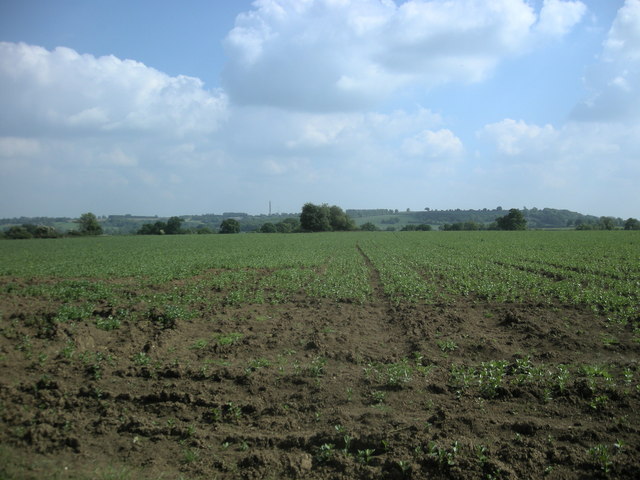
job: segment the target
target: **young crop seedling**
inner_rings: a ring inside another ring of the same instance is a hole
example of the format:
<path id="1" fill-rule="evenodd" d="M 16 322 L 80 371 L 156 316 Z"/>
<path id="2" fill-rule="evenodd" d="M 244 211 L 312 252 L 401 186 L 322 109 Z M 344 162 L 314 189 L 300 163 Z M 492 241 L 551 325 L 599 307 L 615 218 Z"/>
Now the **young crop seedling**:
<path id="1" fill-rule="evenodd" d="M 481 467 L 485 465 L 485 464 L 488 460 L 487 452 L 488 454 L 488 452 L 486 447 L 482 445 L 477 445 L 475 448 L 476 457 Z"/>
<path id="2" fill-rule="evenodd" d="M 587 452 L 592 462 L 601 470 L 606 474 L 610 473 L 613 467 L 613 463 L 612 456 L 610 450 L 608 446 L 603 444 L 599 444 L 595 446 L 590 448 L 589 448 Z"/>
<path id="3" fill-rule="evenodd" d="M 347 399 L 348 402 L 351 402 L 353 398 L 353 390 L 351 387 L 347 387 L 346 391 Z"/>
<path id="4" fill-rule="evenodd" d="M 369 464 L 376 450 L 372 449 L 366 449 L 364 450 L 358 450 L 357 453 L 357 457 L 359 462 L 365 464 Z"/>
<path id="5" fill-rule="evenodd" d="M 135 354 L 133 358 L 133 361 L 136 365 L 141 366 L 148 366 L 151 360 L 149 356 L 144 352 L 140 352 L 136 354 Z"/>
<path id="6" fill-rule="evenodd" d="M 242 416 L 242 410 L 239 406 L 235 405 L 231 402 L 228 402 L 226 406 L 226 412 L 234 421 L 238 421 Z"/>
<path id="7" fill-rule="evenodd" d="M 353 439 L 354 438 L 349 435 L 345 434 L 343 437 L 344 447 L 342 451 L 345 456 L 348 456 L 350 453 L 351 444 Z"/>
<path id="8" fill-rule="evenodd" d="M 268 360 L 264 358 L 258 358 L 250 361 L 249 364 L 245 370 L 245 372 L 247 375 L 252 373 L 262 368 L 265 368 L 271 366 L 271 362 Z"/>
<path id="9" fill-rule="evenodd" d="M 383 391 L 377 390 L 375 390 L 370 393 L 371 400 L 374 405 L 380 405 L 384 404 L 385 396 L 386 398 L 386 393 Z"/>
<path id="10" fill-rule="evenodd" d="M 212 337 L 215 342 L 220 346 L 228 346 L 237 344 L 244 336 L 242 333 L 236 332 L 232 332 L 224 334 L 220 333 L 221 334 L 214 334 Z"/>
<path id="11" fill-rule="evenodd" d="M 380 383 L 389 387 L 399 387 L 412 381 L 414 370 L 406 358 L 398 362 L 386 364 L 382 363 L 370 363 L 364 368 L 365 378 L 371 382 Z"/>
<path id="12" fill-rule="evenodd" d="M 412 470 L 411 463 L 407 461 L 400 460 L 395 463 L 398 467 L 403 478 L 409 478 Z"/>
<path id="13" fill-rule="evenodd" d="M 205 339 L 198 339 L 192 344 L 190 348 L 194 350 L 201 350 L 207 347 L 209 342 Z"/>
<path id="14" fill-rule="evenodd" d="M 335 445 L 333 444 L 323 443 L 318 449 L 316 457 L 320 462 L 326 462 L 330 460 L 334 456 L 335 452 Z"/>
<path id="15" fill-rule="evenodd" d="M 308 369 L 309 374 L 313 377 L 317 378 L 323 376 L 325 372 L 325 368 L 327 363 L 327 359 L 319 356 L 313 359 Z"/>
<path id="16" fill-rule="evenodd" d="M 435 342 L 437 343 L 437 345 L 441 350 L 444 353 L 452 352 L 456 350 L 457 350 L 458 346 L 454 341 L 450 340 L 439 340 Z"/>
<path id="17" fill-rule="evenodd" d="M 121 325 L 121 320 L 118 318 L 110 315 L 106 318 L 98 317 L 95 322 L 97 328 L 106 331 L 110 331 L 114 330 L 119 329 Z"/>
<path id="18" fill-rule="evenodd" d="M 182 459 L 183 463 L 188 464 L 193 463 L 199 460 L 200 456 L 200 454 L 198 450 L 194 448 L 192 449 L 187 449 L 183 451 L 183 457 Z"/>

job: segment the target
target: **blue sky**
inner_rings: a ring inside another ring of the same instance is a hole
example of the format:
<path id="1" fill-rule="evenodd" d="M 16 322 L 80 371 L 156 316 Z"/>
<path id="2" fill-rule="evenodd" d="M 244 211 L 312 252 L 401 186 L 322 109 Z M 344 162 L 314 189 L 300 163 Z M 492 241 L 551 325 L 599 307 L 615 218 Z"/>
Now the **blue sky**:
<path id="1" fill-rule="evenodd" d="M 81 213 L 179 215 L 231 211 L 266 213 L 270 200 L 274 211 L 297 213 L 305 202 L 338 204 L 344 208 L 425 208 L 554 207 L 597 215 L 640 216 L 640 0 L 350 0 L 244 0 L 190 1 L 6 0 L 0 3 L 0 216 L 75 216 Z"/>

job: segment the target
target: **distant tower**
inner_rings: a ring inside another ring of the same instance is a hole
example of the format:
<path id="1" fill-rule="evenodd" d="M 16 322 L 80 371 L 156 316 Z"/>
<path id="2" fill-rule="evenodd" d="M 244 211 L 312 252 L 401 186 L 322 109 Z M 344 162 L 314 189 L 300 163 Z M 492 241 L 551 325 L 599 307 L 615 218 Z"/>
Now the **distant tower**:
<path id="1" fill-rule="evenodd" d="M 271 216 L 271 201 L 269 201 L 269 216 Z"/>

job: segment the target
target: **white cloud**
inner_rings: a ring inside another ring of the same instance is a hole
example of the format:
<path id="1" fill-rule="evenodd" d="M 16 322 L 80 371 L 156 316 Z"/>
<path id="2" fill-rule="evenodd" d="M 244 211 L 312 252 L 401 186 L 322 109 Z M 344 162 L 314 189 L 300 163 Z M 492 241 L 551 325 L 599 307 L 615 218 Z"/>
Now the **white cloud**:
<path id="1" fill-rule="evenodd" d="M 640 65 L 640 0 L 626 0 L 616 17 L 603 43 L 603 49 L 598 63 L 592 66 L 585 79 L 591 94 L 575 107 L 568 122 L 558 126 L 533 124 L 520 120 L 507 119 L 486 125 L 478 132 L 478 137 L 489 142 L 494 151 L 488 151 L 488 158 L 495 159 L 490 164 L 479 159 L 477 171 L 483 182 L 500 186 L 509 197 L 517 199 L 519 192 L 531 192 L 549 199 L 549 205 L 563 205 L 568 208 L 604 215 L 617 211 L 624 215 L 637 217 L 640 206 L 637 190 L 640 180 Z"/>
<path id="2" fill-rule="evenodd" d="M 487 125 L 479 132 L 479 136 L 495 146 L 496 154 L 488 153 L 494 160 L 489 164 L 480 164 L 478 171 L 482 173 L 478 178 L 488 187 L 493 185 L 508 197 L 515 199 L 523 192 L 548 199 L 548 206 L 558 205 L 589 213 L 609 215 L 616 211 L 637 216 L 639 205 L 636 186 L 640 178 L 640 165 L 637 161 L 640 155 L 640 124 L 633 124 L 624 126 L 600 122 L 570 122 L 559 128 L 550 125 L 540 126 L 507 119 L 500 122 Z"/>
<path id="3" fill-rule="evenodd" d="M 50 51 L 37 46 L 4 42 L 0 42 L 0 102 L 3 106 L 0 122 L 1 131 L 21 134 L 46 130 L 69 134 L 90 132 L 94 134 L 123 131 L 135 131 L 174 137 L 213 132 L 226 114 L 226 99 L 221 93 L 206 91 L 199 79 L 182 76 L 171 77 L 141 63 L 109 56 L 97 58 L 91 55 L 81 55 L 72 49 L 60 47 Z"/>
<path id="4" fill-rule="evenodd" d="M 447 158 L 456 157 L 463 153 L 464 149 L 461 140 L 450 130 L 446 129 L 442 129 L 437 131 L 427 130 L 421 132 L 405 140 L 402 145 L 402 150 L 407 154 L 411 156 L 418 156 L 432 158 Z"/>
<path id="5" fill-rule="evenodd" d="M 238 16 L 235 27 L 225 39 L 229 60 L 223 75 L 225 87 L 236 103 L 247 105 L 268 105 L 297 110 L 324 111 L 344 111 L 371 107 L 402 87 L 413 85 L 428 88 L 451 82 L 468 83 L 484 80 L 499 62 L 508 57 L 526 52 L 542 36 L 558 36 L 566 34 L 583 16 L 586 6 L 576 1 L 545 0 L 539 16 L 526 0 L 459 0 L 454 2 L 438 0 L 409 0 L 397 6 L 393 1 L 367 0 L 340 1 L 334 0 L 297 1 L 289 0 L 258 0 L 251 11 Z"/>
<path id="6" fill-rule="evenodd" d="M 518 121 L 511 119 L 506 119 L 496 123 L 485 125 L 479 133 L 480 137 L 491 139 L 496 145 L 499 152 L 503 154 L 512 156 L 520 154 L 534 147 L 538 150 L 543 149 L 556 139 L 557 133 L 551 125 L 546 125 L 542 127 L 535 125 L 529 125 L 522 120 Z"/>
<path id="7" fill-rule="evenodd" d="M 604 43 L 604 59 L 610 61 L 631 61 L 636 62 L 640 61 L 640 0 L 626 0 L 624 6 L 620 9 Z"/>
<path id="8" fill-rule="evenodd" d="M 0 42 L 0 162 L 0 189 L 7 200 L 0 203 L 7 210 L 23 209 L 36 215 L 78 214 L 78 208 L 102 211 L 126 211 L 128 203 L 153 207 L 154 199 L 175 213 L 169 198 L 186 200 L 190 193 L 184 188 L 183 176 L 199 182 L 201 177 L 211 178 L 224 167 L 215 136 L 229 115 L 226 97 L 222 92 L 207 91 L 199 79 L 182 76 L 172 77 L 138 62 L 108 56 L 99 58 L 62 47 L 50 51 L 37 46 Z"/>
<path id="9" fill-rule="evenodd" d="M 591 95 L 574 108 L 572 115 L 573 120 L 586 121 L 640 122 L 640 0 L 626 0 L 622 8 L 620 8 L 604 42 L 600 62 L 592 67 L 586 77 L 585 82 L 590 91 Z"/>
<path id="10" fill-rule="evenodd" d="M 555 36 L 562 36 L 567 34 L 571 29 L 575 25 L 581 20 L 586 12 L 587 8 L 582 2 L 577 1 L 544 0 L 543 6 L 540 12 L 538 24 L 536 26 L 536 30 L 544 35 Z"/>
<path id="11" fill-rule="evenodd" d="M 0 114 L 0 190 L 10 202 L 0 202 L 9 216 L 18 204 L 21 214 L 46 215 L 74 214 L 90 210 L 100 213 L 137 212 L 176 214 L 194 211 L 193 204 L 206 211 L 219 211 L 221 201 L 230 208 L 247 209 L 247 199 L 256 196 L 277 199 L 278 191 L 287 198 L 282 203 L 300 202 L 309 195 L 334 197 L 341 190 L 355 191 L 352 179 L 359 178 L 364 185 L 374 181 L 405 181 L 457 168 L 462 144 L 439 114 L 418 106 L 413 111 L 328 113 L 291 111 L 272 107 L 227 105 L 225 94 L 205 91 L 198 79 L 170 77 L 140 63 L 109 57 L 98 58 L 61 47 L 52 51 L 31 45 L 2 43 L 0 47 L 0 97 L 6 107 Z M 360 32 L 372 28 L 372 19 L 357 26 Z M 416 154 L 412 155 L 401 148 L 412 142 Z"/>

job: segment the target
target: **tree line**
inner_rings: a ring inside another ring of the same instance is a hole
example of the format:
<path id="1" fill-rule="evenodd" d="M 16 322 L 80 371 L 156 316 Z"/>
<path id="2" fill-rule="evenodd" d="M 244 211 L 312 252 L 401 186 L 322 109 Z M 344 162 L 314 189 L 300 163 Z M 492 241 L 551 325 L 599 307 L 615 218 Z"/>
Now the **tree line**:
<path id="1" fill-rule="evenodd" d="M 59 238 L 65 236 L 95 236 L 103 234 L 103 229 L 94 213 L 89 212 L 81 215 L 79 219 L 74 222 L 78 224 L 78 229 L 71 230 L 64 234 L 57 231 L 53 226 L 38 224 L 24 223 L 21 225 L 15 225 L 2 232 L 4 237 L 10 239 L 52 238 Z"/>
<path id="2" fill-rule="evenodd" d="M 277 222 L 266 222 L 250 231 L 261 233 L 287 233 L 343 231 L 380 231 L 373 222 L 367 222 L 358 227 L 352 218 L 340 207 L 336 205 L 305 203 L 298 218 L 289 217 Z M 103 229 L 97 217 L 92 212 L 83 214 L 75 222 L 79 227 L 62 235 L 53 226 L 27 223 L 12 226 L 4 232 L 0 232 L 0 237 L 11 239 L 54 238 L 65 236 L 95 236 L 103 234 Z M 214 233 L 227 234 L 241 233 L 243 227 L 237 218 L 227 218 L 222 221 L 217 229 L 202 225 L 194 228 L 183 228 L 184 218 L 174 216 L 165 221 L 157 221 L 144 224 L 135 232 L 140 235 L 212 234 Z M 527 230 L 528 222 L 521 210 L 512 207 L 505 216 L 497 217 L 490 225 L 470 220 L 440 225 L 439 229 L 445 231 L 502 230 Z M 575 228 L 579 230 L 611 230 L 615 229 L 640 230 L 640 221 L 632 217 L 624 221 L 610 217 L 600 217 L 598 221 L 578 222 Z M 404 225 L 400 231 L 431 231 L 433 227 L 426 223 Z M 394 226 L 386 229 L 394 231 Z"/>

